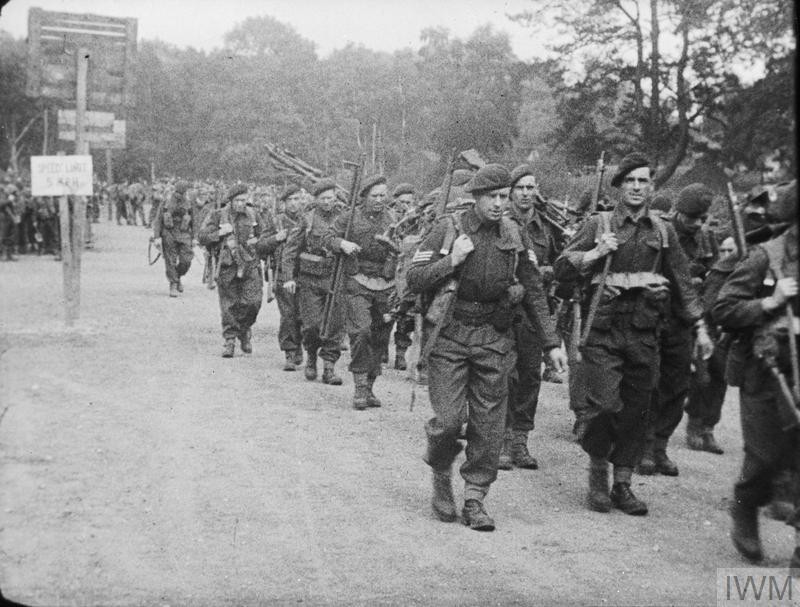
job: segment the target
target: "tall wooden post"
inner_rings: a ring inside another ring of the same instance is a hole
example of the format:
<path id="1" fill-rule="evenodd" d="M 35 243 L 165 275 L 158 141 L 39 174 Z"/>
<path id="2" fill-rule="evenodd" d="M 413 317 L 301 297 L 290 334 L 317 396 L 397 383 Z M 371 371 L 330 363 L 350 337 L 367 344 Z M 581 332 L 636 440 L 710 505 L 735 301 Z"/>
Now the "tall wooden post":
<path id="1" fill-rule="evenodd" d="M 49 112 L 46 106 L 43 110 L 43 134 L 42 151 L 42 155 L 47 155 L 48 143 L 48 132 Z"/>
<path id="2" fill-rule="evenodd" d="M 60 197 L 60 214 L 64 293 L 65 297 L 65 314 L 67 326 L 73 326 L 80 314 L 80 281 L 81 255 L 85 239 L 84 234 L 86 219 L 86 201 L 84 196 L 72 196 L 72 205 L 70 205 L 67 197 Z M 76 137 L 75 154 L 80 155 L 88 154 L 88 143 L 85 139 L 84 131 L 87 93 L 88 51 L 83 47 L 77 54 L 76 121 Z"/>
<path id="3" fill-rule="evenodd" d="M 106 175 L 107 193 L 113 182 L 113 154 L 111 148 L 106 148 L 105 152 L 106 166 Z M 113 205 L 110 195 L 107 199 L 108 207 L 107 213 L 109 224 L 113 219 Z"/>

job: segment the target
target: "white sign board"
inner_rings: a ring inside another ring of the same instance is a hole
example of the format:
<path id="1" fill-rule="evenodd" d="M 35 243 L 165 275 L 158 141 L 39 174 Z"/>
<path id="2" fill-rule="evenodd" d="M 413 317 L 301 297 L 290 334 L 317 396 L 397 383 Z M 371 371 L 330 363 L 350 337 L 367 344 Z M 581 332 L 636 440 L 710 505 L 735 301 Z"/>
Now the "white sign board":
<path id="1" fill-rule="evenodd" d="M 93 192 L 93 170 L 92 157 L 88 155 L 63 156 L 31 156 L 31 195 L 36 196 L 64 196 L 68 195 L 91 196 Z"/>

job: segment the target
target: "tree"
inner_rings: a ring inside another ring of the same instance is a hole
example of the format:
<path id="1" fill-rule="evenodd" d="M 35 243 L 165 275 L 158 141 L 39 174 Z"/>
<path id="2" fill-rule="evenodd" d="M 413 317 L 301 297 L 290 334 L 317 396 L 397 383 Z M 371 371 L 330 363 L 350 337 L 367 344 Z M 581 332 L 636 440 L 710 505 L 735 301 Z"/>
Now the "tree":
<path id="1" fill-rule="evenodd" d="M 600 146 L 621 155 L 635 148 L 642 149 L 662 167 L 656 178 L 657 184 L 665 182 L 698 143 L 705 145 L 705 137 L 699 137 L 708 121 L 720 120 L 724 111 L 721 102 L 731 93 L 738 81 L 734 72 L 737 65 L 768 62 L 770 58 L 785 55 L 792 43 L 790 3 L 774 0 L 587 0 L 550 2 L 532 0 L 533 9 L 514 18 L 537 30 L 557 31 L 562 40 L 551 48 L 559 57 L 551 63 L 551 83 L 557 86 L 561 100 L 559 111 L 568 135 L 566 142 L 574 147 L 571 151 L 579 156 L 585 135 L 597 135 Z"/>
<path id="2" fill-rule="evenodd" d="M 25 41 L 17 41 L 5 32 L 0 31 L 0 129 L 6 144 L 0 153 L 0 166 L 6 166 L 15 173 L 20 173 L 21 157 L 26 153 L 30 153 L 29 145 L 34 135 L 42 136 L 40 132 L 34 128 L 41 115 L 34 100 L 25 95 L 26 74 L 25 69 L 27 59 Z"/>

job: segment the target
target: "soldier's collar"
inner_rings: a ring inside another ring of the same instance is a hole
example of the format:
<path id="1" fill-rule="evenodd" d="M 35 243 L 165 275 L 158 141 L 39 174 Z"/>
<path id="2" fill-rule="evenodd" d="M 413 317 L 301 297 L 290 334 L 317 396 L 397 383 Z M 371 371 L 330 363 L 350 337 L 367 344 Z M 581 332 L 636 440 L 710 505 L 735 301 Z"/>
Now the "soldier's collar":
<path id="1" fill-rule="evenodd" d="M 618 221 L 621 226 L 625 221 L 629 221 L 634 224 L 641 221 L 645 221 L 652 224 L 652 219 L 646 206 L 637 219 L 636 214 L 628 205 L 621 201 L 615 208 L 613 212 L 613 217 Z"/>

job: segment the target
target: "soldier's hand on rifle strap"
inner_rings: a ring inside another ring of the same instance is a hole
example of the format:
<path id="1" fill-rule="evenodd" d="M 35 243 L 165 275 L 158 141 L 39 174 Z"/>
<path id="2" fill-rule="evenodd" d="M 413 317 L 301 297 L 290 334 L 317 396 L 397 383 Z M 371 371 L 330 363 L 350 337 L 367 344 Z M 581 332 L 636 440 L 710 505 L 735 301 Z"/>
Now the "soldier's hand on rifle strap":
<path id="1" fill-rule="evenodd" d="M 353 242 L 345 240 L 342 240 L 340 246 L 342 252 L 347 255 L 352 255 L 361 251 L 361 247 L 357 244 Z"/>
<path id="2" fill-rule="evenodd" d="M 466 258 L 474 249 L 474 245 L 469 237 L 465 234 L 461 234 L 454 240 L 451 253 L 451 258 L 452 266 L 455 267 L 463 263 Z"/>
<path id="3" fill-rule="evenodd" d="M 703 360 L 708 360 L 712 355 L 714 347 L 714 343 L 709 335 L 704 321 L 700 318 L 695 325 L 695 358 L 700 358 Z"/>
<path id="4" fill-rule="evenodd" d="M 772 295 L 767 297 L 762 300 L 762 308 L 767 312 L 771 312 L 781 307 L 791 298 L 797 295 L 798 291 L 797 279 L 790 277 L 780 278 L 776 283 L 774 291 Z"/>
<path id="5" fill-rule="evenodd" d="M 294 295 L 296 291 L 296 281 L 292 280 L 290 280 L 283 283 L 283 287 L 286 292 L 292 295 Z"/>

